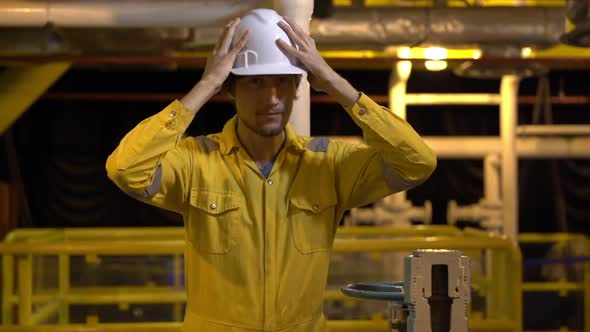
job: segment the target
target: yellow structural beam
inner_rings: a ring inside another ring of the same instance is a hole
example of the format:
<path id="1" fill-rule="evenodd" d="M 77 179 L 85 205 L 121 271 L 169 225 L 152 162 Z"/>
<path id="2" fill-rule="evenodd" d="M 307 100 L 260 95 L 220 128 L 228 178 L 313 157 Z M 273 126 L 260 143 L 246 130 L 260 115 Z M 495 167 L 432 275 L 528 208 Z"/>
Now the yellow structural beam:
<path id="1" fill-rule="evenodd" d="M 0 332 L 179 332 L 181 323 L 119 323 L 117 324 L 77 325 L 64 325 L 60 326 L 52 325 L 42 325 L 25 327 L 12 325 L 10 326 L 0 326 Z M 387 331 L 387 322 L 384 320 L 331 320 L 327 322 L 330 332 L 380 332 Z M 515 331 L 514 323 L 510 321 L 486 320 L 471 320 L 469 323 L 469 331 L 474 332 L 490 332 Z"/>
<path id="2" fill-rule="evenodd" d="M 0 134 L 10 127 L 48 88 L 68 70 L 70 63 L 51 63 L 47 64 L 10 67 L 0 74 Z"/>

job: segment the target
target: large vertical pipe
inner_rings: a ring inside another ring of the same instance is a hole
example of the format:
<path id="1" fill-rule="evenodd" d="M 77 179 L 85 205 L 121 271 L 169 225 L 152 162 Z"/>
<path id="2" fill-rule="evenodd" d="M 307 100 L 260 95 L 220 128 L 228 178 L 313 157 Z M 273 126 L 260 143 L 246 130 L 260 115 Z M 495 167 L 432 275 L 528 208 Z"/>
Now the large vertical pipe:
<path id="1" fill-rule="evenodd" d="M 403 119 L 406 119 L 406 103 L 405 99 L 407 90 L 407 83 L 411 73 L 412 67 L 411 61 L 404 60 L 395 62 L 390 75 L 389 84 L 389 108 L 398 116 Z M 400 206 L 406 202 L 406 194 L 404 190 L 403 192 L 395 193 L 392 197 L 392 202 L 398 206 Z"/>
<path id="2" fill-rule="evenodd" d="M 514 75 L 505 75 L 501 81 L 500 127 L 502 143 L 502 192 L 504 233 L 513 241 L 517 242 L 518 226 L 518 180 L 517 165 L 518 161 L 516 151 L 516 128 L 517 122 L 519 77 Z"/>
<path id="3" fill-rule="evenodd" d="M 310 136 L 310 85 L 305 74 L 298 88 L 297 97 L 294 101 L 290 122 L 297 134 L 303 136 Z M 309 34 L 310 22 L 313 11 L 314 2 L 311 0 L 300 0 L 296 1 L 290 0 L 274 0 L 274 9 L 281 15 L 287 16 L 292 19 Z"/>

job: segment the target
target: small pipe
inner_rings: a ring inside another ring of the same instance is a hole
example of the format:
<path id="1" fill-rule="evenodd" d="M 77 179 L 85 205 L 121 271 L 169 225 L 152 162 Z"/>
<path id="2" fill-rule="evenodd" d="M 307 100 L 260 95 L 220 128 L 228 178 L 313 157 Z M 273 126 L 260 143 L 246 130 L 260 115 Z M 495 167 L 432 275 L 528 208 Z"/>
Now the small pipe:
<path id="1" fill-rule="evenodd" d="M 590 136 L 590 125 L 521 125 L 516 128 L 516 133 L 520 136 Z"/>

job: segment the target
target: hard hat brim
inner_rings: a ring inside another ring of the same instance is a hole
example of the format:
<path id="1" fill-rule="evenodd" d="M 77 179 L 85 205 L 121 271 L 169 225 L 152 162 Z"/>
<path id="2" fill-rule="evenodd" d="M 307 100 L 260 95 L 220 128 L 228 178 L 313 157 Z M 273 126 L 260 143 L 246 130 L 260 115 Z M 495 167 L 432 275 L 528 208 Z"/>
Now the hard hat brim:
<path id="1" fill-rule="evenodd" d="M 296 66 L 285 64 L 261 64 L 238 68 L 232 68 L 231 71 L 232 74 L 240 76 L 257 75 L 287 75 L 292 74 L 301 75 L 306 73 L 304 70 Z"/>

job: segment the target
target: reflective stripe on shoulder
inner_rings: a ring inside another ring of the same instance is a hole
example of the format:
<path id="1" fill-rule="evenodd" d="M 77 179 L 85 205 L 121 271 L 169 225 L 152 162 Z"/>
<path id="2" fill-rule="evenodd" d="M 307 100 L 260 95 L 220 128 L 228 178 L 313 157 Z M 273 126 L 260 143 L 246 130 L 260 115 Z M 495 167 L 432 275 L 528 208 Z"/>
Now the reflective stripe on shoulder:
<path id="1" fill-rule="evenodd" d="M 316 137 L 309 141 L 307 148 L 312 151 L 317 152 L 327 152 L 329 144 L 330 144 L 330 139 L 327 137 Z"/>
<path id="2" fill-rule="evenodd" d="M 125 192 L 129 195 L 135 198 L 141 199 L 150 198 L 156 195 L 156 194 L 159 190 L 161 185 L 162 175 L 162 165 L 158 165 L 158 166 L 154 174 L 154 177 L 152 183 L 142 192 Z"/>
<path id="3" fill-rule="evenodd" d="M 202 146 L 205 151 L 209 153 L 214 151 L 219 150 L 219 143 L 216 142 L 212 140 L 205 136 L 199 136 L 195 138 Z"/>

